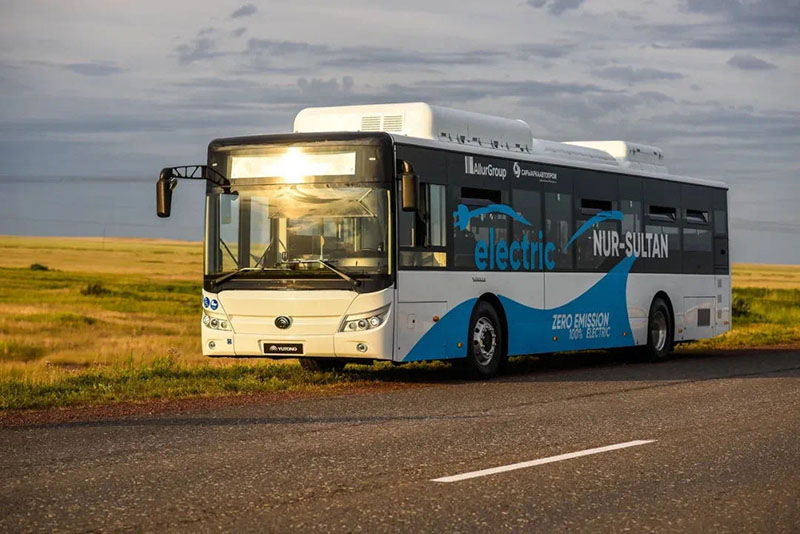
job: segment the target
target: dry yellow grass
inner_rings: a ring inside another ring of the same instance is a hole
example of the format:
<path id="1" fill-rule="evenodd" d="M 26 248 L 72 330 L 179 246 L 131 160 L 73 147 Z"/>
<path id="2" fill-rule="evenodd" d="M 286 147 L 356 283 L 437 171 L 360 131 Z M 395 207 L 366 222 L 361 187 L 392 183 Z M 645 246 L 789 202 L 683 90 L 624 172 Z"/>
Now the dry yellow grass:
<path id="1" fill-rule="evenodd" d="M 200 350 L 199 328 L 200 292 L 202 276 L 202 243 L 159 240 L 0 236 L 0 274 L 5 281 L 0 301 L 0 375 L 9 374 L 33 376 L 45 370 L 49 376 L 56 369 L 71 371 L 89 366 L 113 365 L 128 361 L 145 362 L 167 355 L 178 357 L 183 362 L 207 362 Z M 83 295 L 87 285 L 98 281 L 106 292 L 100 295 Z M 48 271 L 30 270 L 32 264 L 44 265 Z"/>
<path id="2" fill-rule="evenodd" d="M 203 245 L 199 242 L 128 238 L 0 236 L 0 267 L 19 268 L 28 268 L 31 264 L 38 263 L 60 271 L 84 273 L 138 275 L 155 280 L 193 280 L 200 284 L 202 279 Z"/>
<path id="3" fill-rule="evenodd" d="M 733 287 L 755 287 L 771 289 L 796 289 L 800 288 L 800 266 L 796 265 L 778 265 L 758 264 L 739 263 L 733 264 L 732 275 L 732 283 Z"/>

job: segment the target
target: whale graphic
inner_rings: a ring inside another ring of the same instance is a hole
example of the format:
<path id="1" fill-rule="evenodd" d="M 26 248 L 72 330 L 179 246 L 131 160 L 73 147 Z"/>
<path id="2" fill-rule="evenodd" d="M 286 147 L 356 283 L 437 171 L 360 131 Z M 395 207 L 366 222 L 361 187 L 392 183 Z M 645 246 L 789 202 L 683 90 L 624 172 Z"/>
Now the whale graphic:
<path id="1" fill-rule="evenodd" d="M 454 217 L 454 226 L 462 230 L 466 230 L 469 222 L 472 218 L 491 213 L 498 213 L 506 215 L 525 225 L 530 226 L 530 222 L 515 211 L 509 205 L 493 204 L 473 210 L 469 210 L 467 206 L 463 204 L 459 204 L 457 210 L 453 213 Z"/>

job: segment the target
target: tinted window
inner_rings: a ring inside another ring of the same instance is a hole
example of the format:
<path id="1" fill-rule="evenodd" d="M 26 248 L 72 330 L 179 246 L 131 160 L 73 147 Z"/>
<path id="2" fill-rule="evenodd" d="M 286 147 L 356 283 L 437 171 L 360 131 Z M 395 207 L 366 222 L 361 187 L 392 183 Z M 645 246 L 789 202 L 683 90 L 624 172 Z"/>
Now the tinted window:
<path id="1" fill-rule="evenodd" d="M 542 219 L 541 194 L 537 191 L 515 189 L 512 193 L 513 209 L 531 224 L 527 225 L 517 220 L 512 221 L 512 228 L 513 240 L 522 244 L 521 248 L 515 247 L 510 257 L 512 268 L 527 270 L 542 270 L 542 266 L 538 265 L 538 255 L 524 253 L 529 249 L 531 243 L 540 243 L 543 237 L 541 219 Z"/>
<path id="2" fill-rule="evenodd" d="M 644 233 L 634 241 L 634 245 L 638 245 L 639 261 L 643 264 L 645 272 L 680 273 L 682 268 L 681 239 L 681 233 L 680 229 L 682 222 L 679 217 L 681 201 L 681 184 L 661 180 L 649 179 L 643 179 L 645 214 L 645 224 Z"/>
<path id="3" fill-rule="evenodd" d="M 509 219 L 505 214 L 481 209 L 502 203 L 502 192 L 495 190 L 465 187 L 455 189 L 460 192 L 454 230 L 454 262 L 457 267 L 482 270 L 507 269 L 509 265 L 507 248 Z M 501 248 L 500 253 L 495 255 L 497 244 Z M 489 254 L 490 247 L 493 253 Z M 506 243 L 505 247 L 501 242 Z"/>
<path id="4" fill-rule="evenodd" d="M 683 242 L 682 269 L 685 274 L 708 274 L 714 271 L 714 244 L 712 230 L 713 191 L 708 187 L 684 183 L 681 187 L 681 200 L 683 216 Z"/>
<path id="5" fill-rule="evenodd" d="M 548 257 L 553 263 L 553 270 L 569 270 L 573 267 L 571 250 L 565 247 L 573 233 L 572 222 L 572 195 L 567 193 L 553 193 L 547 192 L 545 196 L 545 240 L 554 244 L 555 248 Z"/>

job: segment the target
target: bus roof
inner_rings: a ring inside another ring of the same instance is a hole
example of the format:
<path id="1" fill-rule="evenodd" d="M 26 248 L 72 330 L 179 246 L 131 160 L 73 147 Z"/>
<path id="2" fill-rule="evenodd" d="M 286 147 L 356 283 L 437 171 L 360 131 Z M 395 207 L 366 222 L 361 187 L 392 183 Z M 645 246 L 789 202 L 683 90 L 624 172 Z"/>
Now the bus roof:
<path id="1" fill-rule="evenodd" d="M 491 148 L 448 144 L 428 139 L 417 138 L 394 134 L 390 134 L 394 141 L 423 147 L 447 150 L 469 154 L 481 155 L 492 157 L 510 158 L 522 161 L 557 165 L 575 168 L 597 170 L 628 175 L 648 177 L 677 182 L 714 187 L 725 189 L 730 189 L 725 182 L 678 175 L 653 170 L 634 168 L 624 168 L 614 163 L 609 164 L 598 162 L 576 160 L 575 158 L 561 157 L 556 153 L 539 155 L 512 153 Z"/>
<path id="2" fill-rule="evenodd" d="M 350 132 L 386 132 L 399 142 L 466 153 L 531 161 L 634 175 L 653 177 L 666 180 L 718 187 L 728 189 L 724 182 L 672 175 L 668 172 L 663 151 L 657 147 L 624 141 L 583 141 L 559 142 L 534 138 L 531 129 L 524 121 L 498 117 L 416 102 L 351 106 L 316 107 L 303 109 L 296 116 L 293 129 L 295 133 Z"/>

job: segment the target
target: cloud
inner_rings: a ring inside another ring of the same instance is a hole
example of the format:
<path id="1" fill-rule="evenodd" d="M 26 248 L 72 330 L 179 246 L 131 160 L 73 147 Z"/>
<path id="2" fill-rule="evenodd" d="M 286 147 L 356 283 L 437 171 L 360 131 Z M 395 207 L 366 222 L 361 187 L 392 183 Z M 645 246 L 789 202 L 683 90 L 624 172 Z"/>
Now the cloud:
<path id="1" fill-rule="evenodd" d="M 630 84 L 652 81 L 682 79 L 683 75 L 676 72 L 665 71 L 653 68 L 635 68 L 624 66 L 626 67 L 608 67 L 593 71 L 594 75 L 604 79 L 620 81 Z"/>
<path id="2" fill-rule="evenodd" d="M 264 39 L 250 38 L 247 42 L 246 54 L 256 55 L 267 54 L 271 56 L 283 56 L 301 53 L 326 54 L 330 53 L 330 48 L 326 45 L 317 45 L 304 42 L 283 41 L 279 41 Z"/>
<path id="3" fill-rule="evenodd" d="M 749 54 L 736 54 L 730 58 L 727 62 L 728 65 L 742 70 L 768 70 L 777 68 L 775 65 L 766 61 Z"/>
<path id="4" fill-rule="evenodd" d="M 244 54 L 256 58 L 268 57 L 270 59 L 302 54 L 312 56 L 310 60 L 321 66 L 338 67 L 380 67 L 390 65 L 436 66 L 445 65 L 483 65 L 491 63 L 507 55 L 501 52 L 478 50 L 461 52 L 429 53 L 366 45 L 355 47 L 332 47 L 327 45 L 293 41 L 281 41 L 253 38 L 249 38 Z"/>
<path id="5" fill-rule="evenodd" d="M 685 0 L 682 4 L 682 9 L 690 15 L 704 15 L 703 19 L 695 23 L 692 16 L 680 24 L 642 26 L 641 31 L 654 35 L 661 48 L 691 48 L 729 50 L 740 49 L 772 49 L 780 47 L 797 47 L 800 43 L 800 4 L 795 0 Z"/>
<path id="6" fill-rule="evenodd" d="M 526 60 L 532 57 L 536 57 L 548 59 L 554 59 L 563 57 L 570 53 L 575 47 L 575 45 L 569 44 L 545 43 L 527 43 L 529 44 L 518 45 L 516 55 L 518 58 Z"/>
<path id="7" fill-rule="evenodd" d="M 231 34 L 235 37 L 239 37 L 243 35 L 247 30 L 247 28 L 245 27 L 239 27 L 232 31 Z"/>
<path id="8" fill-rule="evenodd" d="M 256 5 L 251 4 L 244 4 L 233 12 L 230 16 L 230 18 L 239 18 L 248 17 L 254 15 L 257 11 Z"/>
<path id="9" fill-rule="evenodd" d="M 62 68 L 68 71 L 85 76 L 107 76 L 121 73 L 127 70 L 107 63 L 97 62 L 80 62 L 78 63 L 69 63 L 62 66 Z"/>
<path id="10" fill-rule="evenodd" d="M 216 49 L 216 42 L 209 36 L 210 32 L 201 31 L 196 38 L 189 43 L 180 45 L 176 49 L 179 64 L 186 65 L 201 60 L 207 59 L 221 55 Z"/>
<path id="11" fill-rule="evenodd" d="M 546 8 L 549 13 L 558 16 L 568 10 L 576 9 L 582 5 L 586 0 L 528 0 L 527 4 L 532 7 L 537 8 Z"/>
<path id="12" fill-rule="evenodd" d="M 685 10 L 691 13 L 698 13 L 720 15 L 728 19 L 756 26 L 791 25 L 797 27 L 800 23 L 800 7 L 797 0 L 685 0 Z"/>
<path id="13" fill-rule="evenodd" d="M 321 62 L 322 65 L 331 66 L 372 66 L 395 65 L 417 65 L 421 66 L 450 65 L 487 65 L 506 54 L 498 52 L 477 50 L 462 52 L 436 53 L 428 53 L 413 51 L 407 51 L 380 47 L 363 46 L 338 49 L 331 57 Z"/>

